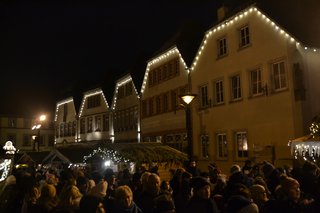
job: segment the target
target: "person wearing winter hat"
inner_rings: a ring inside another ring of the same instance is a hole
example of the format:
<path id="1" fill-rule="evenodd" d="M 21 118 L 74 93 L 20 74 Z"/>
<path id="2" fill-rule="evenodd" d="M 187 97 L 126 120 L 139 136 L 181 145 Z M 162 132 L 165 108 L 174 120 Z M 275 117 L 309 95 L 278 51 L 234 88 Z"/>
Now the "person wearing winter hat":
<path id="1" fill-rule="evenodd" d="M 301 202 L 300 195 L 300 186 L 299 182 L 295 179 L 290 177 L 283 177 L 285 178 L 281 179 L 280 185 L 278 185 L 275 191 L 275 198 L 277 198 L 268 204 L 270 205 L 266 205 L 266 212 L 282 213 L 285 212 L 305 212 L 306 209 L 309 204 L 311 204 L 312 200 L 305 200 Z M 314 211 L 309 211 L 312 212 Z"/>
<path id="2" fill-rule="evenodd" d="M 189 213 L 199 212 L 206 213 L 213 213 L 218 212 L 217 206 L 215 202 L 211 197 L 211 185 L 209 181 L 205 178 L 201 177 L 195 177 L 191 179 L 191 186 L 193 190 L 193 195 L 189 201 L 187 203 L 186 208 L 184 212 Z"/>
<path id="3" fill-rule="evenodd" d="M 280 175 L 281 175 L 279 171 L 274 167 L 274 165 L 266 161 L 264 161 L 262 166 L 262 170 L 265 182 L 266 182 L 268 188 L 271 193 L 272 197 L 273 196 L 275 195 L 275 191 L 276 187 L 280 184 Z"/>

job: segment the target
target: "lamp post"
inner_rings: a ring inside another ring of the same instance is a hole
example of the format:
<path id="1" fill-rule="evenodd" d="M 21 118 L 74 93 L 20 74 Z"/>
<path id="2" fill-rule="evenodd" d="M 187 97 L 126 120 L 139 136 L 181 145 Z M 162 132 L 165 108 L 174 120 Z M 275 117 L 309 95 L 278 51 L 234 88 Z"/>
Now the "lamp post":
<path id="1" fill-rule="evenodd" d="M 35 146 L 37 143 L 37 151 L 40 151 L 40 129 L 42 125 L 42 122 L 46 120 L 46 115 L 42 115 L 35 121 L 37 122 L 33 125 L 32 130 L 37 130 L 37 135 L 32 137 L 34 141 L 33 146 L 33 151 L 36 151 L 36 146 Z"/>
<path id="2" fill-rule="evenodd" d="M 190 107 L 191 102 L 195 99 L 197 95 L 190 92 L 191 90 L 191 86 L 190 71 L 188 71 L 188 90 L 186 93 L 179 96 L 182 100 L 183 101 L 186 115 L 186 123 L 187 139 L 187 143 L 188 147 L 187 152 L 189 160 L 193 157 L 193 133 L 192 129 L 191 110 L 191 105 Z"/>

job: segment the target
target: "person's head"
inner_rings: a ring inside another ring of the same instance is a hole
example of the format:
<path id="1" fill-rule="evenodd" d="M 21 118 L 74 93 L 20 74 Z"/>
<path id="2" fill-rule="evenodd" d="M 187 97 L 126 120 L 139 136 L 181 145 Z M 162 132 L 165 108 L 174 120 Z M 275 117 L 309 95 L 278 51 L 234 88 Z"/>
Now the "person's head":
<path id="1" fill-rule="evenodd" d="M 268 201 L 267 193 L 264 186 L 257 184 L 255 184 L 250 187 L 250 189 L 251 195 L 254 202 L 258 204 L 263 203 L 267 201 Z"/>
<path id="2" fill-rule="evenodd" d="M 300 186 L 299 182 L 295 179 L 290 177 L 285 177 L 285 178 L 281 180 L 280 184 L 282 188 L 284 193 L 287 195 L 288 199 L 289 199 L 297 203 L 300 198 Z"/>
<path id="3" fill-rule="evenodd" d="M 148 184 L 148 179 L 151 174 L 150 172 L 144 172 L 141 176 L 141 180 L 142 188 L 144 191 L 147 190 Z"/>
<path id="4" fill-rule="evenodd" d="M 189 161 L 189 166 L 192 167 L 196 167 L 197 165 L 197 164 L 196 160 L 192 159 Z"/>
<path id="5" fill-rule="evenodd" d="M 232 175 L 236 173 L 241 172 L 241 167 L 237 164 L 235 164 L 231 166 L 230 171 L 230 175 Z"/>
<path id="6" fill-rule="evenodd" d="M 165 193 L 155 198 L 154 203 L 155 203 L 155 207 L 154 212 L 157 213 L 175 213 L 175 206 L 174 201 L 170 193 Z"/>
<path id="7" fill-rule="evenodd" d="M 103 180 L 102 180 L 94 186 L 89 192 L 89 194 L 100 198 L 101 199 L 102 199 L 106 196 L 107 192 L 108 185 L 107 181 Z"/>
<path id="8" fill-rule="evenodd" d="M 273 165 L 270 163 L 266 161 L 265 161 L 262 166 L 262 171 L 265 178 L 269 178 L 272 173 L 275 169 L 274 165 Z"/>
<path id="9" fill-rule="evenodd" d="M 197 196 L 203 199 L 209 199 L 211 195 L 211 188 L 210 183 L 206 178 L 202 177 L 196 177 L 191 179 L 191 187 L 193 190 L 194 197 L 195 196 Z"/>
<path id="10" fill-rule="evenodd" d="M 115 191 L 115 198 L 118 203 L 121 207 L 126 209 L 131 207 L 133 203 L 133 194 L 129 186 L 125 185 L 124 185 L 117 187 L 117 189 Z"/>
<path id="11" fill-rule="evenodd" d="M 52 199 L 56 197 L 56 189 L 54 185 L 52 184 L 46 184 L 42 186 L 41 191 L 41 197 L 47 198 L 48 199 Z"/>
<path id="12" fill-rule="evenodd" d="M 105 213 L 105 211 L 103 205 L 102 200 L 95 196 L 91 195 L 86 195 L 81 198 L 79 208 L 80 206 L 79 211 L 81 213 Z"/>
<path id="13" fill-rule="evenodd" d="M 159 194 L 160 190 L 160 186 L 161 182 L 160 178 L 157 174 L 153 173 L 151 173 L 148 178 L 147 185 L 148 192 L 153 195 L 155 195 Z"/>

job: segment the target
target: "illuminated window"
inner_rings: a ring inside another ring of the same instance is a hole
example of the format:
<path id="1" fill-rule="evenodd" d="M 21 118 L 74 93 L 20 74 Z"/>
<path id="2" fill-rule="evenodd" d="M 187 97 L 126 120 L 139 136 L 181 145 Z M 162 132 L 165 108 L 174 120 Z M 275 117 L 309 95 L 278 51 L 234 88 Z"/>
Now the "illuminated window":
<path id="1" fill-rule="evenodd" d="M 93 122 L 92 124 L 93 118 L 92 117 L 88 117 L 87 120 L 87 132 L 92 132 L 92 128 Z"/>
<path id="2" fill-rule="evenodd" d="M 237 157 L 240 158 L 244 158 L 248 157 L 248 150 L 247 133 L 245 132 L 236 132 L 235 135 L 235 143 L 237 153 Z"/>

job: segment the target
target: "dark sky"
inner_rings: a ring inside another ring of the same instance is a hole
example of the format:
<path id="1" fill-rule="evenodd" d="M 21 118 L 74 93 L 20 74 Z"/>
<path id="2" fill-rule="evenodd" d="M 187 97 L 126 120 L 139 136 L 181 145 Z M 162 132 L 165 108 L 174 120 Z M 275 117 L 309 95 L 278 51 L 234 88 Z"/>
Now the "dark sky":
<path id="1" fill-rule="evenodd" d="M 0 114 L 12 113 L 36 113 L 42 111 L 54 109 L 56 100 L 60 98 L 65 89 L 75 84 L 90 84 L 103 79 L 111 80 L 118 77 L 141 55 L 155 52 L 175 31 L 180 25 L 191 20 L 203 21 L 213 23 L 216 16 L 215 12 L 219 1 L 215 0 L 188 1 L 180 0 L 149 0 L 125 1 L 121 0 L 85 1 L 51 0 L 41 1 L 22 0 L 18 1 L 2 0 L 0 4 L 0 69 L 1 73 L 0 92 Z"/>
<path id="2" fill-rule="evenodd" d="M 0 0 L 0 69 L 1 73 L 0 88 L 0 114 L 14 113 L 19 114 L 36 114 L 40 112 L 53 111 L 57 100 L 64 96 L 66 91 L 70 91 L 76 85 L 93 85 L 102 80 L 112 84 L 122 74 L 142 55 L 150 54 L 157 51 L 170 36 L 181 26 L 190 21 L 209 24 L 214 24 L 216 20 L 216 9 L 223 2 L 228 5 L 239 5 L 250 0 L 117 0 L 76 0 L 72 1 L 66 0 L 22 0 L 18 1 Z M 281 1 L 284 8 L 288 8 L 284 2 L 293 0 L 271 0 L 277 5 Z M 317 0 L 294 0 L 298 2 L 319 1 Z M 113 85 L 110 85 L 111 90 L 109 96 L 113 94 Z"/>

